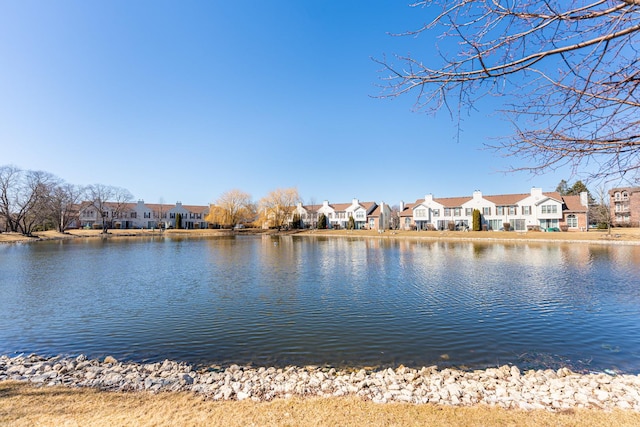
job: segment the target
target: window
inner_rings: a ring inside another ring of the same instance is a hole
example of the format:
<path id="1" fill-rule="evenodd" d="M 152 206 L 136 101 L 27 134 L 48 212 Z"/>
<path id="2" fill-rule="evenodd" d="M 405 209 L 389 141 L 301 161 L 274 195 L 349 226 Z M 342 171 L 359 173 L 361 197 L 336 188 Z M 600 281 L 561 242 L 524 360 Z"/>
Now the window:
<path id="1" fill-rule="evenodd" d="M 496 215 L 504 215 L 504 207 L 502 206 L 497 206 L 496 209 Z"/>
<path id="2" fill-rule="evenodd" d="M 509 206 L 508 211 L 509 211 L 509 215 L 516 215 L 517 212 L 516 207 L 517 206 Z"/>
<path id="3" fill-rule="evenodd" d="M 502 220 L 500 219 L 493 219 L 495 220 L 490 220 L 488 221 L 490 230 L 500 230 L 502 227 Z"/>
<path id="4" fill-rule="evenodd" d="M 144 214 L 144 218 L 151 218 L 151 212 L 145 212 Z"/>
<path id="5" fill-rule="evenodd" d="M 363 220 L 365 216 L 364 213 L 364 211 L 357 211 L 355 215 L 356 220 L 357 219 L 359 219 Z"/>
<path id="6" fill-rule="evenodd" d="M 444 216 L 447 217 L 451 216 L 451 208 L 444 208 Z"/>
<path id="7" fill-rule="evenodd" d="M 621 200 L 621 194 L 620 192 L 616 192 L 614 196 L 615 200 L 617 201 Z"/>
<path id="8" fill-rule="evenodd" d="M 578 222 L 577 218 L 575 214 L 571 214 L 567 215 L 567 223 L 568 227 L 573 228 L 577 228 L 578 226 Z"/>
<path id="9" fill-rule="evenodd" d="M 628 199 L 628 194 L 625 190 L 625 192 L 622 192 L 622 199 L 623 201 L 627 201 Z"/>
<path id="10" fill-rule="evenodd" d="M 422 208 L 420 209 L 416 209 L 415 212 L 415 217 L 423 218 L 427 216 L 426 211 L 427 213 L 426 209 Z"/>
<path id="11" fill-rule="evenodd" d="M 550 214 L 557 213 L 557 205 L 542 205 L 541 209 L 541 213 L 544 214 Z"/>
<path id="12" fill-rule="evenodd" d="M 462 215 L 461 214 L 462 208 L 461 208 L 457 207 L 459 208 L 454 208 L 454 216 L 458 217 Z"/>
<path id="13" fill-rule="evenodd" d="M 531 215 L 531 206 L 523 206 L 521 207 L 522 211 L 522 214 L 525 215 Z"/>
<path id="14" fill-rule="evenodd" d="M 471 208 L 465 208 L 465 216 L 472 216 L 473 214 L 473 209 Z"/>
<path id="15" fill-rule="evenodd" d="M 439 217 L 440 215 L 440 210 L 438 209 L 433 209 L 432 211 L 432 215 L 435 217 Z"/>
<path id="16" fill-rule="evenodd" d="M 132 212 L 131 214 L 131 218 L 137 218 L 137 214 L 136 212 Z"/>
<path id="17" fill-rule="evenodd" d="M 491 207 L 483 207 L 482 210 L 482 214 L 485 215 L 491 215 Z"/>

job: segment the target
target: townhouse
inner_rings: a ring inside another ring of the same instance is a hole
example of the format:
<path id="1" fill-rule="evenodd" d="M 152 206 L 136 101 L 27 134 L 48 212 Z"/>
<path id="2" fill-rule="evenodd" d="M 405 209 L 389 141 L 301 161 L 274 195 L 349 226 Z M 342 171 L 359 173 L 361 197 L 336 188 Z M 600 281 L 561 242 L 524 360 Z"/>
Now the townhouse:
<path id="1" fill-rule="evenodd" d="M 614 226 L 629 226 L 636 227 L 640 226 L 640 187 L 622 187 L 620 188 L 614 188 L 609 191 L 610 203 L 610 216 Z"/>
<path id="2" fill-rule="evenodd" d="M 580 196 L 561 196 L 558 192 L 544 193 L 538 188 L 532 188 L 529 194 L 483 195 L 481 191 L 476 191 L 469 197 L 435 198 L 430 194 L 412 204 L 401 203 L 399 215 L 401 228 L 422 230 L 431 229 L 443 230 L 448 229 L 467 230 L 473 226 L 473 211 L 478 210 L 481 215 L 481 225 L 483 230 L 514 230 L 519 231 L 564 229 L 574 231 L 587 229 L 588 210 L 586 193 Z"/>
<path id="3" fill-rule="evenodd" d="M 375 202 L 361 202 L 355 198 L 349 203 L 330 203 L 326 200 L 320 205 L 303 205 L 299 203 L 294 210 L 293 215 L 297 215 L 301 220 L 305 228 L 313 228 L 317 227 L 318 219 L 321 214 L 325 215 L 328 228 L 348 228 L 349 218 L 353 218 L 355 229 L 389 229 L 391 218 L 391 208 L 383 202 L 379 205 Z"/>
<path id="4" fill-rule="evenodd" d="M 189 229 L 209 228 L 205 218 L 209 211 L 209 206 L 183 205 L 179 201 L 175 205 L 165 204 L 145 204 L 142 199 L 135 203 L 118 204 L 111 202 L 104 202 L 102 212 L 89 202 L 82 202 L 79 207 L 79 226 L 83 228 L 102 228 L 103 214 L 109 228 L 175 228 L 179 213 L 182 228 Z"/>

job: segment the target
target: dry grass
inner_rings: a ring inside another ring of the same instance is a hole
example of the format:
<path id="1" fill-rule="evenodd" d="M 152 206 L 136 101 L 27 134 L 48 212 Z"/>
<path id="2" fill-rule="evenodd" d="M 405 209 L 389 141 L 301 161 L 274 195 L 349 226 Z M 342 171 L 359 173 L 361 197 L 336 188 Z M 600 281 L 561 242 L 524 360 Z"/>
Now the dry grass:
<path id="1" fill-rule="evenodd" d="M 381 234 L 374 230 L 327 230 L 295 231 L 289 232 L 302 235 L 321 236 L 370 237 L 389 239 L 403 239 L 481 241 L 491 242 L 502 241 L 568 241 L 627 242 L 640 245 L 640 228 L 615 228 L 610 233 L 595 230 L 588 232 L 480 232 L 438 231 L 387 231 Z M 132 229 L 123 230 L 109 230 L 109 237 L 140 236 L 195 237 L 217 236 L 232 233 L 228 230 L 167 230 L 162 234 L 158 230 Z M 24 242 L 42 240 L 69 239 L 79 237 L 101 237 L 101 230 L 70 230 L 66 233 L 60 233 L 53 231 L 35 233 L 36 238 L 29 238 L 17 233 L 0 233 L 0 242 Z M 240 234 L 251 234 L 274 233 L 274 230 L 244 229 Z"/>
<path id="2" fill-rule="evenodd" d="M 280 400 L 258 403 L 249 401 L 213 402 L 189 393 L 163 393 L 159 394 L 106 392 L 98 390 L 57 387 L 37 388 L 25 383 L 8 381 L 0 383 L 0 425 L 7 426 L 175 426 L 374 426 L 424 426 L 428 425 L 469 426 L 640 426 L 640 413 L 627 411 L 608 412 L 593 410 L 579 410 L 554 413 L 543 411 L 528 412 L 484 407 L 459 408 L 429 405 L 393 404 L 378 404 L 353 398 L 319 398 Z"/>

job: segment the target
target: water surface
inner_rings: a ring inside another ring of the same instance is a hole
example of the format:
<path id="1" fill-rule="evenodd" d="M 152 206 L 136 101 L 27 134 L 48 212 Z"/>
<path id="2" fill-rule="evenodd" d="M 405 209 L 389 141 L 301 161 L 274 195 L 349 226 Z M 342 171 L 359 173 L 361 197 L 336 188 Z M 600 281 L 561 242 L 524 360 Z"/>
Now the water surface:
<path id="1" fill-rule="evenodd" d="M 582 370 L 615 370 L 640 374 L 640 247 L 575 244 L 523 244 L 411 241 L 380 239 L 246 236 L 198 239 L 142 238 L 85 239 L 0 246 L 0 354 L 30 353 L 105 356 L 136 361 L 175 359 L 197 364 L 215 364 L 371 366 L 422 366 L 431 365 L 481 368 L 511 363 L 527 368 L 569 366 Z"/>

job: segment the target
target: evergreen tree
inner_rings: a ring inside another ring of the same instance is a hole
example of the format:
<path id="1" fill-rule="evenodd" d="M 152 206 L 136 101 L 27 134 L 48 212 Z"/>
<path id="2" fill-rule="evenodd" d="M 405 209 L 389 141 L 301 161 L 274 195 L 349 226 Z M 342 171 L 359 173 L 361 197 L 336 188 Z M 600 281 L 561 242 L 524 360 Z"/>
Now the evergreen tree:
<path id="1" fill-rule="evenodd" d="M 347 228 L 347 229 L 351 230 L 355 229 L 355 221 L 353 217 L 354 216 L 350 216 L 348 221 Z"/>
<path id="2" fill-rule="evenodd" d="M 327 224 L 326 217 L 324 213 L 321 213 L 318 218 L 318 229 L 325 229 L 327 228 Z"/>
<path id="3" fill-rule="evenodd" d="M 481 229 L 481 214 L 479 210 L 478 209 L 474 209 L 472 215 L 472 227 L 473 231 L 480 231 Z"/>
<path id="4" fill-rule="evenodd" d="M 177 215 L 176 213 L 176 229 L 182 229 L 182 216 L 179 212 Z"/>

